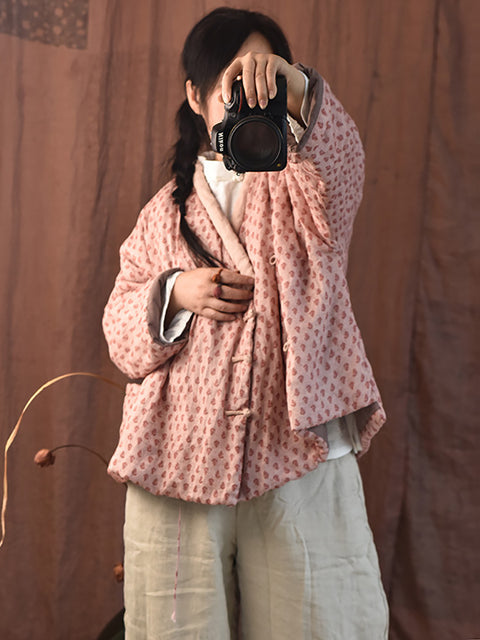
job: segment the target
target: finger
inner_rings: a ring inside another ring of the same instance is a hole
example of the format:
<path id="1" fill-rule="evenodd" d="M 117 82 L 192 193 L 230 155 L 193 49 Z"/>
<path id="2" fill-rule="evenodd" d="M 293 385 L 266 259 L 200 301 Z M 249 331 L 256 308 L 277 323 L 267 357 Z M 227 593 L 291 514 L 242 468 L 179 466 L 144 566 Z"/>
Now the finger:
<path id="1" fill-rule="evenodd" d="M 220 298 L 224 300 L 234 301 L 250 301 L 253 296 L 253 292 L 249 289 L 234 287 L 230 287 L 226 285 L 222 285 Z M 215 293 L 213 297 L 217 297 Z"/>
<path id="2" fill-rule="evenodd" d="M 238 271 L 234 271 L 223 268 L 211 268 L 207 270 L 207 274 L 210 281 L 216 284 L 228 284 L 234 286 L 246 286 L 251 288 L 254 284 L 254 280 L 252 277 L 242 274 Z"/>
<path id="3" fill-rule="evenodd" d="M 209 308 L 205 308 L 201 315 L 209 319 L 214 320 L 221 322 L 229 322 L 234 321 L 238 317 L 235 315 L 222 313 L 213 309 L 208 307 Z"/>
<path id="4" fill-rule="evenodd" d="M 270 100 L 274 98 L 277 92 L 276 76 L 278 71 L 278 61 L 271 58 L 268 63 L 266 67 L 266 80 L 268 91 L 269 98 Z"/>
<path id="5" fill-rule="evenodd" d="M 254 285 L 254 278 L 240 273 L 235 271 L 224 269 L 221 274 L 221 283 L 226 284 L 232 286 L 242 287 L 246 287 L 252 289 Z"/>
<path id="6" fill-rule="evenodd" d="M 213 298 L 208 301 L 207 306 L 212 309 L 219 312 L 226 314 L 234 314 L 243 313 L 248 309 L 248 304 L 244 302 L 231 302 L 222 298 L 222 299 Z"/>
<path id="7" fill-rule="evenodd" d="M 255 85 L 258 102 L 260 107 L 263 109 L 267 106 L 269 95 L 267 84 L 266 67 L 266 61 L 257 61 L 255 72 Z"/>
<path id="8" fill-rule="evenodd" d="M 228 66 L 224 73 L 222 80 L 222 96 L 225 103 L 230 102 L 231 98 L 231 90 L 233 82 L 242 71 L 242 63 L 240 58 L 237 58 Z"/>
<path id="9" fill-rule="evenodd" d="M 248 54 L 243 58 L 244 62 L 242 68 L 242 80 L 244 88 L 246 100 L 250 108 L 254 108 L 257 102 L 257 97 L 255 81 L 256 62 L 252 54 Z"/>
<path id="10" fill-rule="evenodd" d="M 209 301 L 209 305 L 204 307 L 197 313 L 205 317 L 221 321 L 231 321 L 236 319 L 239 313 L 244 313 L 247 307 L 248 306 L 237 305 L 214 299 Z"/>

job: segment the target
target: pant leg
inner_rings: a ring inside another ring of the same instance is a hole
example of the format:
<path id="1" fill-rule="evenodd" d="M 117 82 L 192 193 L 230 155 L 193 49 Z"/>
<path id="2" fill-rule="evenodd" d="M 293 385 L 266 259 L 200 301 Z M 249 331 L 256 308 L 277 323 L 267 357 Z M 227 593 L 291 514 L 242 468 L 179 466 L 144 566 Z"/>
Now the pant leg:
<path id="1" fill-rule="evenodd" d="M 124 531 L 125 553 L 125 623 L 127 640 L 226 640 L 237 637 L 229 631 L 236 628 L 236 581 L 232 567 L 234 552 L 235 509 L 230 507 L 201 505 L 153 495 L 134 485 L 128 485 Z M 179 513 L 180 517 L 180 554 L 177 553 Z M 175 578 L 178 567 L 178 581 L 175 600 Z M 176 624 L 171 618 L 175 607 Z"/>
<path id="2" fill-rule="evenodd" d="M 237 517 L 237 532 L 238 542 L 237 563 L 240 592 L 242 640 L 382 640 L 387 638 L 388 612 L 380 576 L 376 552 L 367 519 L 362 485 L 357 463 L 352 453 L 341 458 L 323 463 L 314 471 L 299 479 L 249 502 L 239 505 Z"/>

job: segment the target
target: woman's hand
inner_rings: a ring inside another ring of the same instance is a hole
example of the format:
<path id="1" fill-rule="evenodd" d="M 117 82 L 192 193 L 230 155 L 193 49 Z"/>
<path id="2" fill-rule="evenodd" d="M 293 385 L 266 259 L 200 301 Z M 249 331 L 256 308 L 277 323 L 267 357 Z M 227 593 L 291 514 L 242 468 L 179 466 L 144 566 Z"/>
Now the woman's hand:
<path id="1" fill-rule="evenodd" d="M 279 56 L 269 53 L 257 53 L 249 50 L 245 55 L 235 58 L 225 71 L 222 80 L 222 96 L 225 103 L 230 101 L 232 84 L 238 75 L 242 77 L 246 98 L 251 109 L 258 103 L 262 109 L 266 108 L 269 99 L 273 99 L 277 93 L 276 80 L 277 74 L 285 75 L 287 83 L 287 110 L 298 122 L 302 122 L 301 114 L 305 85 L 305 79 L 302 73 Z"/>
<path id="2" fill-rule="evenodd" d="M 254 279 L 231 270 L 216 268 L 199 268 L 181 273 L 176 280 L 171 295 L 166 317 L 166 326 L 168 326 L 175 315 L 181 309 L 185 309 L 202 316 L 219 321 L 231 321 L 236 318 L 236 314 L 245 312 L 253 295 Z"/>

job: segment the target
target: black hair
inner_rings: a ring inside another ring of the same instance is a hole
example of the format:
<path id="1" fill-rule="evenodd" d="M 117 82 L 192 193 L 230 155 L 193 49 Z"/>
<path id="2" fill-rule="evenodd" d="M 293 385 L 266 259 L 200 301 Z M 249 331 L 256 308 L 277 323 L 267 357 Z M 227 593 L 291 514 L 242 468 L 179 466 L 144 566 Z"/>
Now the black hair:
<path id="1" fill-rule="evenodd" d="M 210 12 L 195 25 L 186 38 L 181 59 L 186 81 L 190 80 L 198 91 L 201 102 L 206 100 L 220 73 L 232 60 L 247 38 L 254 33 L 260 33 L 269 43 L 273 52 L 291 63 L 292 59 L 291 52 L 285 36 L 279 26 L 266 15 L 253 11 L 221 7 Z M 193 178 L 197 156 L 201 148 L 209 145 L 209 135 L 203 119 L 200 115 L 195 114 L 185 99 L 176 114 L 176 123 L 179 137 L 173 149 L 172 170 L 176 186 L 172 194 L 180 212 L 180 230 L 197 262 L 210 266 L 219 266 L 219 262 L 210 254 L 190 228 L 186 220 L 186 201 L 193 189 Z"/>

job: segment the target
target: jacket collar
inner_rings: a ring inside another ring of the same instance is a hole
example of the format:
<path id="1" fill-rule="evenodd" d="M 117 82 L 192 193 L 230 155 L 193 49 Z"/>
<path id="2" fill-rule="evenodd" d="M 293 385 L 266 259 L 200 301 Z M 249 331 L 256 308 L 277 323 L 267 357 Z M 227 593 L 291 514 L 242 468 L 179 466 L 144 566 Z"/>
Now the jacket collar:
<path id="1" fill-rule="evenodd" d="M 249 182 L 251 181 L 251 174 L 246 174 L 240 193 L 235 203 L 234 210 L 232 214 L 232 222 L 229 221 L 221 209 L 205 178 L 201 164 L 197 162 L 193 181 L 196 192 L 210 219 L 237 269 L 244 275 L 254 276 L 253 268 L 247 253 L 237 234 L 240 228 L 244 215 Z"/>

